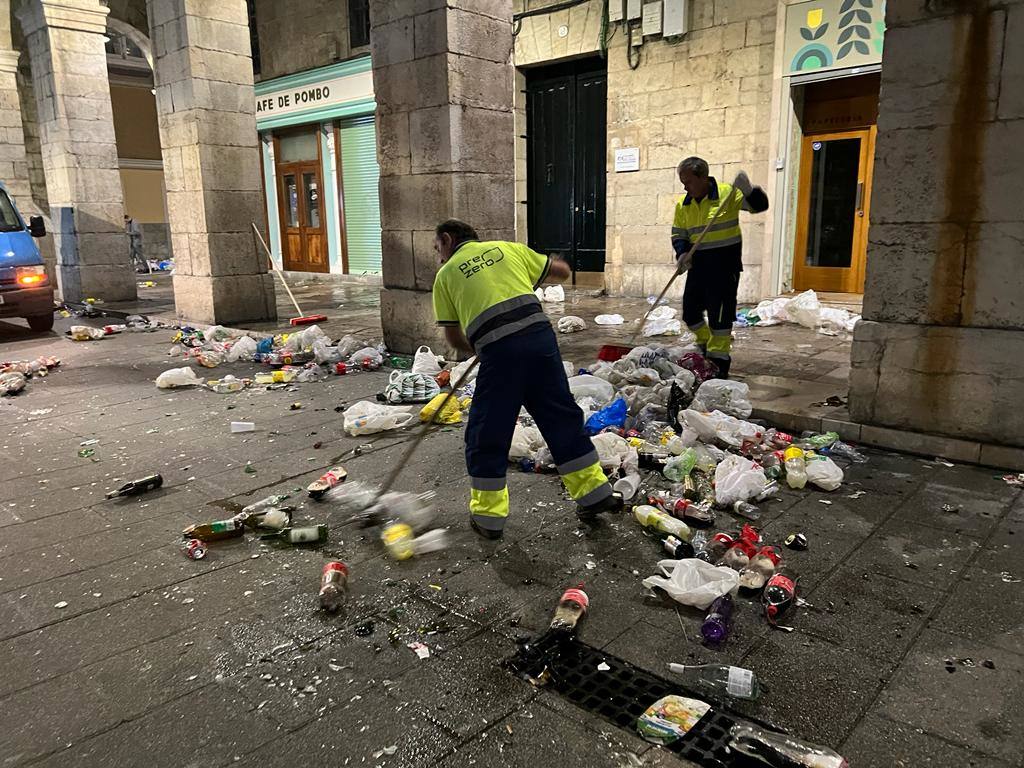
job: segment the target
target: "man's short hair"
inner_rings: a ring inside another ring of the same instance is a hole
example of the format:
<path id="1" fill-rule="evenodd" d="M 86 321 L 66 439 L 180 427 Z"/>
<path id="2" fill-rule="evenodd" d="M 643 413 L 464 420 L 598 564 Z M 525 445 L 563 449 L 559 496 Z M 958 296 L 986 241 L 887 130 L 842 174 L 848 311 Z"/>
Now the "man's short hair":
<path id="1" fill-rule="evenodd" d="M 695 156 L 691 156 L 682 160 L 677 167 L 677 176 L 685 169 L 699 178 L 707 178 L 709 175 L 709 167 L 707 162 L 702 158 Z"/>
<path id="2" fill-rule="evenodd" d="M 455 219 L 449 219 L 438 224 L 435 230 L 435 234 L 439 237 L 443 234 L 450 234 L 454 245 L 457 245 L 467 241 L 478 240 L 479 236 L 474 228 L 465 222 Z"/>

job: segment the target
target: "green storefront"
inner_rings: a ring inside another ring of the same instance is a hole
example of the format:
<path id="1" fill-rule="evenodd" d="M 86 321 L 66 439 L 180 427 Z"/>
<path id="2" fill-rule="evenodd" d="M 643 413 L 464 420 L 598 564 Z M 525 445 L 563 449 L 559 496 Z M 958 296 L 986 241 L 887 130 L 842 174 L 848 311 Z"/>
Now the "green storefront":
<path id="1" fill-rule="evenodd" d="M 381 238 L 373 90 L 370 58 L 367 56 L 255 84 L 256 122 L 261 139 L 263 180 L 270 245 L 276 260 L 285 270 L 360 275 L 379 275 L 381 270 Z"/>

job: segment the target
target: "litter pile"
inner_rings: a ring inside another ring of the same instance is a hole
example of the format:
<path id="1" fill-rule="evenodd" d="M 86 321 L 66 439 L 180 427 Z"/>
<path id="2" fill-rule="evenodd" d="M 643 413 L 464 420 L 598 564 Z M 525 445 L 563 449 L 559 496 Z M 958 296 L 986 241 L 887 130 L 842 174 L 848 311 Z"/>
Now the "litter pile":
<path id="1" fill-rule="evenodd" d="M 852 332 L 856 324 L 861 320 L 861 316 L 844 309 L 822 306 L 814 290 L 808 290 L 792 298 L 779 298 L 763 301 L 753 308 L 740 310 L 737 314 L 737 323 L 746 326 L 769 326 L 786 322 L 793 323 L 815 330 L 824 335 L 836 335 Z"/>
<path id="2" fill-rule="evenodd" d="M 204 381 L 190 366 L 169 369 L 156 378 L 158 388 L 176 388 L 192 386 L 204 386 L 218 393 L 236 392 L 253 385 L 284 386 L 292 382 L 309 382 L 321 380 L 332 374 L 339 375 L 379 369 L 385 362 L 386 349 L 349 335 L 332 344 L 330 338 L 316 324 L 298 332 L 259 336 L 217 325 L 202 329 L 186 326 L 178 328 L 168 353 L 207 368 L 214 368 L 225 363 L 252 362 L 268 366 L 271 370 L 255 374 L 252 378 L 238 378 L 233 375 Z M 390 356 L 387 362 L 396 367 L 403 365 L 404 357 Z"/>
<path id="3" fill-rule="evenodd" d="M 35 377 L 43 378 L 54 368 L 60 365 L 60 359 L 52 356 L 42 356 L 34 360 L 28 361 L 0 361 L 0 395 L 14 395 L 23 390 L 30 379 Z"/>

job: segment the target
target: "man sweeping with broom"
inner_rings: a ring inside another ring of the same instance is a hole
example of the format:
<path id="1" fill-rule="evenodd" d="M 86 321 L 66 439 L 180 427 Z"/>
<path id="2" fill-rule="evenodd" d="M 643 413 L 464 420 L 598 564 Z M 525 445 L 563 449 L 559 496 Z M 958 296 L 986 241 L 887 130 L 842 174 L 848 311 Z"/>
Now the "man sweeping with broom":
<path id="1" fill-rule="evenodd" d="M 769 208 L 768 198 L 760 187 L 752 186 L 745 172 L 740 172 L 732 185 L 718 182 L 710 176 L 707 162 L 700 157 L 688 157 L 679 163 L 677 172 L 687 194 L 676 205 L 671 237 L 680 272 L 689 270 L 683 296 L 683 320 L 695 336 L 701 352 L 717 365 L 719 378 L 728 379 L 731 360 L 732 327 L 736 315 L 737 293 L 742 264 L 742 240 L 739 222 L 740 209 L 759 214 Z M 694 254 L 690 254 L 692 242 L 701 236 Z"/>
<path id="2" fill-rule="evenodd" d="M 509 450 L 520 409 L 525 406 L 545 439 L 565 487 L 577 504 L 579 519 L 591 520 L 598 514 L 622 509 L 622 497 L 614 493 L 600 466 L 596 450 L 584 430 L 583 416 L 570 391 L 554 333 L 534 291 L 545 279 L 564 280 L 571 274 L 566 262 L 539 254 L 519 243 L 499 241 L 480 242 L 474 228 L 459 220 L 447 220 L 436 227 L 434 248 L 443 263 L 433 283 L 433 304 L 436 318 L 450 346 L 479 355 L 479 370 L 466 433 L 466 461 L 471 483 L 470 524 L 479 535 L 489 539 L 500 539 L 509 513 L 509 498 L 506 481 Z"/>

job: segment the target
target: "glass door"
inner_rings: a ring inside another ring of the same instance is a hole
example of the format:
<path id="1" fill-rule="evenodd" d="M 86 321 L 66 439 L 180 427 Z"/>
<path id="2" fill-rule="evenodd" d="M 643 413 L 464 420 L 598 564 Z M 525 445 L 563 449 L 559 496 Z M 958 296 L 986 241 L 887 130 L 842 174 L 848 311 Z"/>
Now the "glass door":
<path id="1" fill-rule="evenodd" d="M 322 196 L 321 171 L 318 136 L 316 130 L 307 129 L 303 132 L 275 136 L 275 154 L 279 187 L 279 204 L 281 224 L 283 265 L 287 271 L 328 272 L 329 268 Z"/>
<path id="2" fill-rule="evenodd" d="M 861 293 L 863 289 L 869 219 L 868 214 L 873 156 L 874 128 L 836 133 L 809 135 L 804 138 L 800 172 L 799 201 L 794 259 L 794 288 L 799 291 L 809 289 L 827 292 Z"/>

